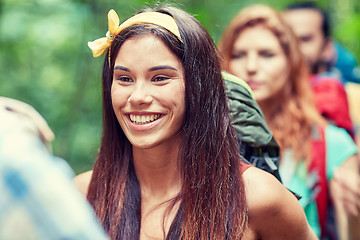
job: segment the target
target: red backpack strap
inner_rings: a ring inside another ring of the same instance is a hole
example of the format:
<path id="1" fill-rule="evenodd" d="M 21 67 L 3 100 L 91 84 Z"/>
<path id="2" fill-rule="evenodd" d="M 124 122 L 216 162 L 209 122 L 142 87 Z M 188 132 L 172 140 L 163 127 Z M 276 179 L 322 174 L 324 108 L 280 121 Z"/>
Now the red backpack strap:
<path id="1" fill-rule="evenodd" d="M 313 191 L 316 191 L 316 197 L 315 197 L 318 213 L 319 223 L 321 230 L 322 237 L 325 233 L 326 221 L 327 217 L 328 197 L 328 191 L 326 169 L 326 151 L 325 132 L 324 127 L 313 127 L 312 132 L 312 138 L 311 142 L 312 154 L 311 165 L 310 163 L 309 173 L 313 173 L 313 171 L 317 172 L 318 179 L 317 183 L 314 187 Z"/>
<path id="2" fill-rule="evenodd" d="M 342 82 L 334 77 L 321 75 L 313 77 L 311 81 L 312 87 L 317 108 L 321 115 L 322 115 L 331 122 L 338 127 L 346 129 L 350 135 L 354 138 L 354 126 L 352 120 L 350 116 L 349 104 L 347 94 L 344 86 Z"/>

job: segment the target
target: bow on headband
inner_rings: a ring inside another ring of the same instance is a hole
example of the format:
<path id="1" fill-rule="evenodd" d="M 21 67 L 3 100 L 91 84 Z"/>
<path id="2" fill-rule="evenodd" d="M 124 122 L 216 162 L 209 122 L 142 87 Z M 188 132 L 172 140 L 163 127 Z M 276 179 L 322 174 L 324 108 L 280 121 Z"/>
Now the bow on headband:
<path id="1" fill-rule="evenodd" d="M 92 42 L 88 42 L 88 45 L 92 52 L 94 57 L 100 56 L 105 50 L 111 46 L 112 42 L 117 34 L 124 29 L 138 23 L 149 23 L 157 25 L 163 27 L 174 34 L 181 42 L 183 42 L 180 36 L 179 30 L 174 18 L 167 14 L 156 12 L 146 12 L 138 14 L 130 18 L 123 23 L 119 27 L 119 20 L 118 16 L 115 11 L 111 9 L 108 14 L 108 20 L 109 30 L 106 34 L 106 37 L 101 38 L 96 40 Z"/>

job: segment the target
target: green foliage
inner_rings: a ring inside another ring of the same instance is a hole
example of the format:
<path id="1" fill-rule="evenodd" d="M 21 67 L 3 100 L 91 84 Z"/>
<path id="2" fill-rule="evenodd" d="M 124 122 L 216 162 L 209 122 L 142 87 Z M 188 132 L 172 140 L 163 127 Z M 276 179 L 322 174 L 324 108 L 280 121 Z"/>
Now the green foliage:
<path id="1" fill-rule="evenodd" d="M 358 41 L 360 34 L 360 15 L 352 13 L 352 14 L 347 15 L 347 17 L 343 19 L 341 26 L 342 27 L 337 27 L 334 32 L 335 38 L 337 39 L 343 44 L 350 49 L 356 55 L 358 60 L 359 59 L 360 53 L 360 48 L 359 39 Z"/>
<path id="2" fill-rule="evenodd" d="M 86 42 L 104 36 L 107 30 L 107 12 L 112 8 L 116 10 L 122 22 L 142 7 L 165 1 L 124 0 L 0 0 L 0 95 L 15 98 L 30 104 L 42 114 L 53 130 L 56 136 L 53 146 L 54 154 L 67 160 L 77 173 L 91 169 L 96 157 L 101 136 L 102 121 L 101 98 L 101 70 L 103 57 L 94 60 Z M 205 26 L 216 43 L 223 30 L 233 17 L 242 7 L 256 3 L 262 3 L 269 4 L 278 9 L 282 9 L 291 1 L 287 0 L 260 1 L 250 0 L 181 0 L 175 2 L 168 0 L 167 2 L 184 9 L 197 18 Z M 336 23 L 335 35 L 359 56 L 360 51 L 357 39 L 360 34 L 360 17 L 354 8 L 350 8 L 346 18 L 340 19 Z M 324 5 L 328 1 L 319 1 Z M 329 3 L 341 2 L 333 0 Z"/>

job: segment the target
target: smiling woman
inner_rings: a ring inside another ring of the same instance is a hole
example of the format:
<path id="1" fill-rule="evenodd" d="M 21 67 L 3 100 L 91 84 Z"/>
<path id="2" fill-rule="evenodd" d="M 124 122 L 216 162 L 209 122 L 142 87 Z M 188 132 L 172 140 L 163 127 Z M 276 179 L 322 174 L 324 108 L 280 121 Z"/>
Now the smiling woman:
<path id="1" fill-rule="evenodd" d="M 219 59 L 212 39 L 196 19 L 181 10 L 171 7 L 145 9 L 120 25 L 116 14 L 113 10 L 109 12 L 109 30 L 107 37 L 88 43 L 96 57 L 107 51 L 103 69 L 103 134 L 99 154 L 93 170 L 78 176 L 75 181 L 93 206 L 97 215 L 112 239 L 290 239 L 315 239 L 303 212 L 295 197 L 271 175 L 242 163 L 234 129 L 231 124 Z"/>
<path id="2" fill-rule="evenodd" d="M 160 39 L 151 34 L 130 39 L 123 44 L 115 60 L 114 75 L 111 91 L 113 107 L 116 116 L 122 129 L 134 148 L 148 148 L 163 145 L 178 145 L 179 132 L 182 126 L 185 113 L 185 88 L 184 71 L 180 59 L 173 53 L 169 49 Z M 152 56 L 150 62 L 146 56 Z"/>

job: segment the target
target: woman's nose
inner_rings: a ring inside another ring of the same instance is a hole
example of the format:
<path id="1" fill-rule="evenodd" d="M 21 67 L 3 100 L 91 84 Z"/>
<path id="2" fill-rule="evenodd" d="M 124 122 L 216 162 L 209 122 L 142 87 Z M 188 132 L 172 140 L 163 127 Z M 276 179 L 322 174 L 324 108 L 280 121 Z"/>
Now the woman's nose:
<path id="1" fill-rule="evenodd" d="M 248 58 L 247 56 L 246 69 L 249 74 L 253 74 L 257 71 L 258 65 L 257 60 L 257 56 L 256 56 L 253 54 L 249 54 Z"/>
<path id="2" fill-rule="evenodd" d="M 149 104 L 152 102 L 152 97 L 150 93 L 150 87 L 145 84 L 143 84 L 139 83 L 135 85 L 128 99 L 128 102 L 132 104 L 138 105 Z"/>

